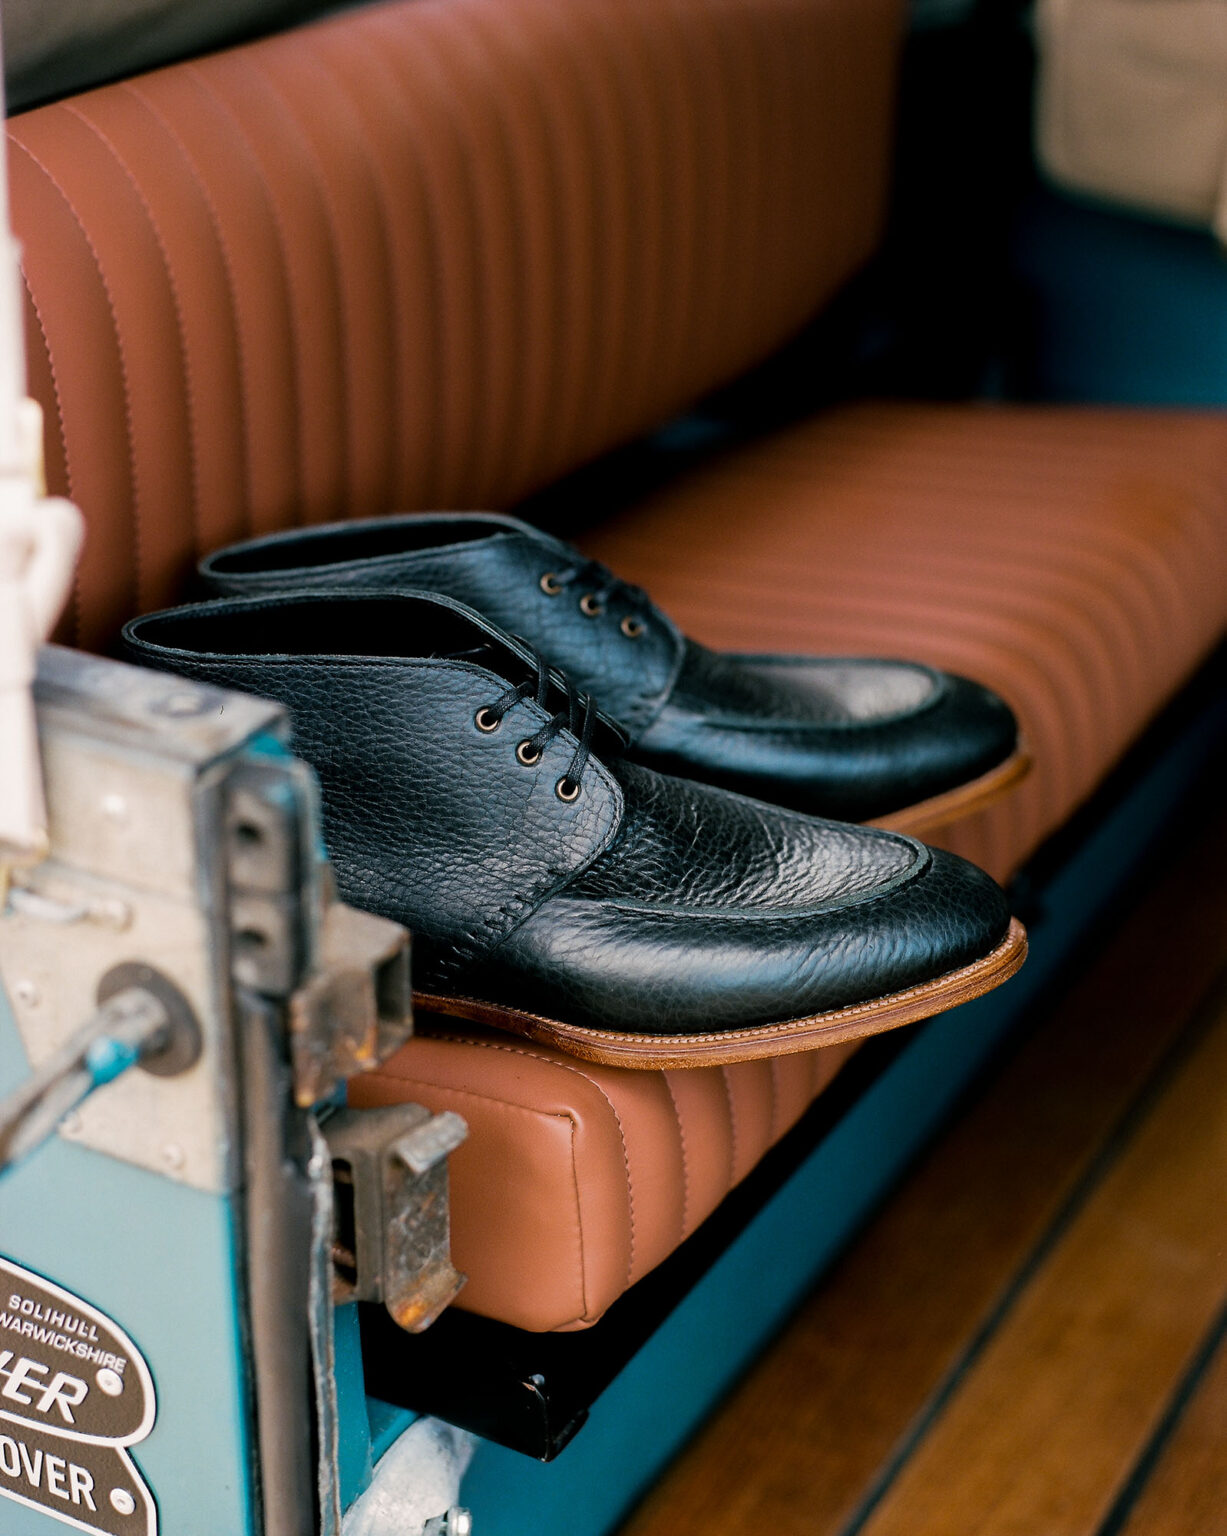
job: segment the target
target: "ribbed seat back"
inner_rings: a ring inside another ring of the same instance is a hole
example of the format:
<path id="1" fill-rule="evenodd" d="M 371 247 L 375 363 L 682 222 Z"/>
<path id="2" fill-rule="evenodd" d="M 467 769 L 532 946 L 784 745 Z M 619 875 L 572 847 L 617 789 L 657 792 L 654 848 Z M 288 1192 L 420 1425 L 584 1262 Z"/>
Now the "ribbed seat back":
<path id="1" fill-rule="evenodd" d="M 48 411 L 49 481 L 81 503 L 91 528 L 69 639 L 104 645 L 125 616 L 175 598 L 196 556 L 231 539 L 288 525 L 403 508 L 504 505 L 657 422 L 764 356 L 814 313 L 875 245 L 887 176 L 899 0 L 397 0 L 41 107 L 10 121 L 14 214 L 25 252 L 34 390 Z"/>

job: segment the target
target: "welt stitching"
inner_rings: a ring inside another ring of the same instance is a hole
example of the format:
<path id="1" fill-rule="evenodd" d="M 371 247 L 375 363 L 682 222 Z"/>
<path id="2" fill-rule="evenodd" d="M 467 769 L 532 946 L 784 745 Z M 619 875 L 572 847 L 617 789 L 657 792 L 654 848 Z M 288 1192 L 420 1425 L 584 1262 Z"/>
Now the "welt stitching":
<path id="1" fill-rule="evenodd" d="M 679 1241 L 684 1239 L 690 1230 L 690 1199 L 691 1193 L 688 1151 L 685 1124 L 677 1103 L 668 1072 L 662 1072 L 661 1077 L 669 1097 L 677 1125 L 682 1163 L 683 1185 L 683 1200 Z"/>
<path id="2" fill-rule="evenodd" d="M 297 328 L 293 319 L 293 284 L 291 278 L 287 232 L 261 163 L 243 123 L 210 82 L 204 71 L 191 61 L 180 66 L 192 77 L 221 113 L 230 119 L 246 157 L 254 171 L 266 207 L 280 257 L 286 308 L 288 348 L 292 362 L 291 373 L 294 407 L 289 416 L 294 440 L 294 459 L 297 473 L 298 493 L 292 499 L 291 505 L 298 509 L 297 522 L 302 523 L 301 509 L 306 505 L 306 479 L 303 462 L 301 409 L 302 385 L 302 362 L 298 344 Z"/>
<path id="3" fill-rule="evenodd" d="M 66 488 L 69 499 L 76 501 L 68 438 L 58 373 L 43 315 L 35 297 L 24 263 L 19 263 L 21 279 L 42 339 L 50 373 L 61 442 L 63 446 L 64 466 L 67 484 Z M 71 627 L 74 643 L 79 643 L 82 623 L 79 565 L 74 572 L 70 597 Z"/>
<path id="4" fill-rule="evenodd" d="M 151 205 L 124 156 L 108 135 L 70 102 L 65 102 L 63 108 L 79 121 L 110 151 L 136 195 L 147 217 L 165 269 L 180 343 L 189 421 L 188 443 L 189 477 L 191 488 L 191 517 L 193 550 L 201 554 L 200 523 L 201 496 L 199 456 L 197 450 L 199 411 L 190 351 L 188 343 L 179 286 L 162 233 Z"/>
<path id="5" fill-rule="evenodd" d="M 239 415 L 240 437 L 246 504 L 243 510 L 243 521 L 249 534 L 255 531 L 253 518 L 249 434 L 250 356 L 246 337 L 239 318 L 234 260 L 214 200 L 187 147 L 176 128 L 157 105 L 132 81 L 121 81 L 118 88 L 137 99 L 159 122 L 178 149 L 199 192 L 217 243 L 226 279 L 234 338 L 238 355 L 241 397 Z"/>
<path id="6" fill-rule="evenodd" d="M 628 1197 L 629 1233 L 630 1239 L 626 1282 L 628 1287 L 632 1282 L 636 1244 L 636 1227 L 634 1194 L 629 1152 L 622 1120 L 613 1101 L 597 1081 L 577 1067 L 520 1047 L 490 1041 L 470 1039 L 450 1034 L 438 1034 L 430 1037 L 474 1048 L 500 1051 L 539 1061 L 577 1076 L 595 1088 L 608 1105 L 616 1123 L 622 1148 Z"/>
<path id="7" fill-rule="evenodd" d="M 136 464 L 131 393 L 127 358 L 113 295 L 98 251 L 81 217 L 64 188 L 51 171 L 22 141 L 10 137 L 10 143 L 24 154 L 42 173 L 60 195 L 80 231 L 96 267 L 112 323 L 120 372 L 132 501 L 130 513 L 133 559 L 135 607 L 140 607 L 141 570 L 143 561 L 140 508 L 141 497 Z"/>
<path id="8" fill-rule="evenodd" d="M 661 1036 L 612 1031 L 594 1027 L 571 1025 L 566 1026 L 576 1037 L 636 1044 L 648 1040 L 654 1042 L 667 1038 L 671 1043 L 688 1045 L 746 1039 L 755 1040 L 795 1034 L 798 1026 L 822 1020 L 830 1027 L 881 1012 L 883 1002 L 879 1000 L 848 1006 L 834 1011 L 779 1023 L 718 1031 Z M 1001 952 L 1012 942 L 1009 930 L 1005 939 L 988 955 L 933 982 L 923 983 L 888 996 L 894 1006 L 940 991 L 947 991 L 955 981 L 970 981 L 997 963 Z M 557 1022 L 547 1016 L 516 1009 L 517 1016 L 553 1024 Z M 475 1003 L 478 999 L 463 999 Z"/>

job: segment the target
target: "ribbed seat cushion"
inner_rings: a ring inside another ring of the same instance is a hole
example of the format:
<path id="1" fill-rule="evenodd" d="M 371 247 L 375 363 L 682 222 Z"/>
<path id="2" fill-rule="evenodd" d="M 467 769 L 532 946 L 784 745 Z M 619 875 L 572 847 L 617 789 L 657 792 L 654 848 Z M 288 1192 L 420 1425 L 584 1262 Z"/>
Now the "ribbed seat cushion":
<path id="1" fill-rule="evenodd" d="M 14 224 L 24 249 L 32 386 L 46 409 L 49 483 L 81 504 L 90 525 L 67 642 L 106 645 L 127 617 L 174 599 L 200 554 L 257 531 L 401 508 L 503 505 L 663 419 L 769 352 L 814 314 L 874 249 L 885 203 L 901 0 L 393 0 L 354 8 L 299 30 L 91 91 L 20 115 L 9 123 Z"/>
<path id="2" fill-rule="evenodd" d="M 177 598 L 197 556 L 227 541 L 300 522 L 430 506 L 503 505 L 658 421 L 764 356 L 813 315 L 873 249 L 885 201 L 900 0 L 394 0 L 345 10 L 324 23 L 41 107 L 10 122 L 13 217 L 24 248 L 31 382 L 47 413 L 48 480 L 80 502 L 90 530 L 66 639 L 108 645 L 125 617 Z M 696 635 L 721 645 L 912 654 L 986 678 L 1017 704 L 1037 758 L 1035 775 L 1014 800 L 954 835 L 953 843 L 1003 875 L 1078 803 L 1219 634 L 1227 585 L 1224 428 L 1211 418 L 882 407 L 837 413 L 734 456 L 598 531 L 588 547 L 653 591 Z M 356 1104 L 406 1096 L 463 1113 L 472 1135 L 455 1160 L 455 1253 L 471 1279 L 462 1304 L 532 1329 L 583 1327 L 674 1248 L 823 1088 L 846 1052 L 690 1073 L 644 1074 L 595 1069 L 516 1042 L 451 1032 L 414 1042 L 381 1073 L 353 1084 Z"/>
<path id="3" fill-rule="evenodd" d="M 727 647 L 915 656 L 986 679 L 1015 703 L 1036 760 L 1031 778 L 1012 797 L 948 834 L 946 841 L 1004 877 L 1074 810 L 1220 637 L 1227 619 L 1227 422 L 1217 417 L 1124 412 L 871 405 L 836 412 L 732 456 L 619 517 L 586 540 L 587 550 L 646 587 L 698 638 Z M 352 1085 L 356 1103 L 412 1098 L 465 1115 L 472 1139 L 455 1157 L 454 1229 L 457 1261 L 472 1277 L 460 1304 L 530 1328 L 578 1327 L 594 1320 L 633 1280 L 662 1260 L 789 1126 L 847 1058 L 847 1048 L 759 1064 L 660 1074 L 594 1068 L 535 1046 L 449 1030 L 445 1038 L 415 1040 L 380 1072 Z"/>
<path id="4" fill-rule="evenodd" d="M 630 1286 L 669 1255 L 799 1117 L 835 1074 L 853 1047 L 837 1047 L 788 1059 L 686 1071 L 648 1072 L 598 1067 L 509 1036 L 459 1030 L 450 1019 L 436 1038 L 417 1037 L 382 1069 L 350 1083 L 350 1103 L 361 1106 L 408 1100 L 457 1111 L 469 1122 L 470 1139 L 452 1159 L 454 1261 L 470 1278 L 461 1298 L 466 1308 L 533 1330 L 571 1329 L 590 1325 Z"/>

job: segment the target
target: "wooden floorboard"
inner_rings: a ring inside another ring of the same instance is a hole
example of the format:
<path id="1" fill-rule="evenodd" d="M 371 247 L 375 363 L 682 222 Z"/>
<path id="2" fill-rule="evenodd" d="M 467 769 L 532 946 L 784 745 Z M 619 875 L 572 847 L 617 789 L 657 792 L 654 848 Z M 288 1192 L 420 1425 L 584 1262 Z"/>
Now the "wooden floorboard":
<path id="1" fill-rule="evenodd" d="M 1206 1371 L 1177 1418 L 1171 1433 L 1145 1480 L 1109 1536 L 1222 1536 L 1227 1530 L 1227 1343 L 1220 1337 Z"/>
<path id="2" fill-rule="evenodd" d="M 1037 1256 L 1096 1179 L 1097 1158 L 1133 1112 L 1227 956 L 1227 895 L 1220 873 L 1227 859 L 1227 823 L 1205 830 L 1156 880 L 1150 893 L 1122 923 L 1081 981 L 1053 1008 L 980 1097 L 924 1159 L 778 1342 L 629 1521 L 624 1536 L 732 1536 L 761 1526 L 777 1536 L 836 1536 L 864 1524 L 904 1518 L 891 1491 L 964 1389 L 963 1374 L 1027 1287 Z M 941 1536 L 981 1536 L 988 1526 L 949 1523 L 948 1509 Z M 1150 1406 L 1130 1420 L 1131 1448 L 1149 1422 Z M 1183 1335 L 1163 1359 L 1167 1374 L 1186 1342 Z M 1058 1527 L 1028 1527 L 1027 1536 L 1053 1536 Z M 1116 1469 L 1103 1493 L 1109 1501 L 1119 1480 Z M 967 1428 L 972 1448 L 983 1428 Z M 910 1536 L 926 1528 L 902 1521 Z"/>
<path id="3" fill-rule="evenodd" d="M 1227 1300 L 1227 994 L 1223 995 L 1212 1028 L 1182 1066 L 1031 1279 L 862 1530 L 864 1536 L 1094 1536 L 1143 1453 L 1181 1377 Z"/>

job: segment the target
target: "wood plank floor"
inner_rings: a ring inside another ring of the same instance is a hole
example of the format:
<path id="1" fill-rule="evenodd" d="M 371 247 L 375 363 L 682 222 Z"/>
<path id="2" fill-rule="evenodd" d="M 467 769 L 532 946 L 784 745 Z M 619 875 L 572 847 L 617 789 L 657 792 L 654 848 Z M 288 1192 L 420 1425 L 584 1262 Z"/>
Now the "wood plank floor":
<path id="1" fill-rule="evenodd" d="M 1036 1027 L 917 1167 L 764 1358 L 629 1521 L 622 1536 L 742 1536 L 753 1529 L 800 1536 L 1227 1536 L 1227 880 L 1226 818 L 1175 851 L 1072 988 L 1046 1008 Z"/>

